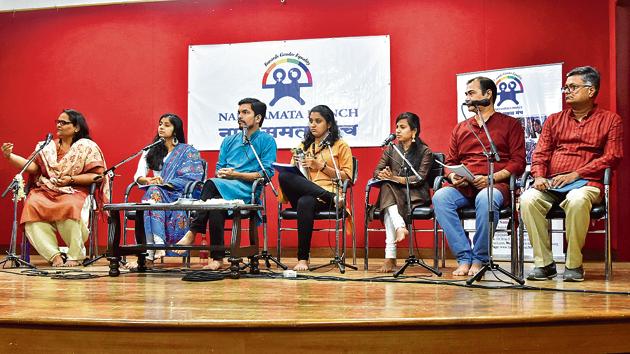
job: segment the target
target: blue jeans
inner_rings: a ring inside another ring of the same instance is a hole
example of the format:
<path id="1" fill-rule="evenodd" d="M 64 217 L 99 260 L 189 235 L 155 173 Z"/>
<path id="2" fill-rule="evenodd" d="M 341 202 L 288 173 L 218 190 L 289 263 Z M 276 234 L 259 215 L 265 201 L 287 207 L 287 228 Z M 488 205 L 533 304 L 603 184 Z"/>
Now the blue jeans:
<path id="1" fill-rule="evenodd" d="M 480 191 L 476 196 L 474 201 L 476 213 L 476 231 L 473 240 L 473 246 L 471 250 L 470 240 L 465 232 L 460 219 L 457 213 L 457 209 L 471 205 L 472 201 L 455 188 L 451 187 L 445 187 L 436 191 L 432 199 L 436 218 L 446 235 L 451 252 L 456 256 L 458 264 L 487 263 L 489 258 L 488 254 L 489 214 L 487 188 Z M 498 211 L 503 202 L 503 197 L 500 191 L 495 188 L 493 194 L 495 213 L 494 217 L 496 230 L 498 218 Z"/>

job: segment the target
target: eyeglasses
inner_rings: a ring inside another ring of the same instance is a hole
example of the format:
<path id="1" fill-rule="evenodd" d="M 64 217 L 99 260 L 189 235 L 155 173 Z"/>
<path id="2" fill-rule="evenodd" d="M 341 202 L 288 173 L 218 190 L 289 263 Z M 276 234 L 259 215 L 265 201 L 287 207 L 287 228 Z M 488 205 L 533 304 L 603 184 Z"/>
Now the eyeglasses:
<path id="1" fill-rule="evenodd" d="M 569 92 L 570 93 L 574 92 L 584 87 L 592 87 L 592 85 L 573 85 L 573 84 L 571 85 L 563 86 L 561 89 L 562 92 L 565 93 Z"/>
<path id="2" fill-rule="evenodd" d="M 65 126 L 69 124 L 73 124 L 72 123 L 71 121 L 57 120 L 55 121 L 56 125 L 58 125 Z"/>

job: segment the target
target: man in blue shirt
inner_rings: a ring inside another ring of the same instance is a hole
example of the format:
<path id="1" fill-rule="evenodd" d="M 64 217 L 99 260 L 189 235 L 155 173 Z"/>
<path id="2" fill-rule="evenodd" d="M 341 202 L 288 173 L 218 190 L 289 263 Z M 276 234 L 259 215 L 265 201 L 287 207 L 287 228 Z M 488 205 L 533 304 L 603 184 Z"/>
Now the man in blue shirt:
<path id="1" fill-rule="evenodd" d="M 254 98 L 246 98 L 239 101 L 238 118 L 239 127 L 242 131 L 245 127 L 247 139 L 244 139 L 243 133 L 234 134 L 225 138 L 221 145 L 215 175 L 216 177 L 208 179 L 204 184 L 200 200 L 215 199 L 235 200 L 240 199 L 246 203 L 250 203 L 252 185 L 255 180 L 265 176 L 253 153 L 252 146 L 256 151 L 270 179 L 274 172 L 271 164 L 276 161 L 276 143 L 273 137 L 267 133 L 260 130 L 266 114 L 266 104 Z M 199 211 L 196 216 L 191 219 L 190 229 L 177 245 L 189 245 L 194 242 L 197 234 L 205 232 L 206 226 L 210 219 L 210 238 L 212 246 L 224 246 L 224 223 L 227 215 L 227 211 Z M 223 266 L 224 250 L 212 250 L 211 255 L 212 260 L 204 269 L 217 270 Z"/>

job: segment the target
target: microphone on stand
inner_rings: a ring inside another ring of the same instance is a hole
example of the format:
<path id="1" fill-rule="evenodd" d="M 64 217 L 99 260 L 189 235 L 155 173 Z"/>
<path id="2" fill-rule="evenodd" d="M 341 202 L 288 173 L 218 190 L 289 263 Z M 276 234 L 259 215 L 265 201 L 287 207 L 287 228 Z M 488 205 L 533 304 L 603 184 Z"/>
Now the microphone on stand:
<path id="1" fill-rule="evenodd" d="M 141 149 L 142 151 L 146 151 L 155 146 L 165 142 L 165 139 L 161 137 L 159 139 L 152 143 Z"/>
<path id="2" fill-rule="evenodd" d="M 318 147 L 321 148 L 329 145 L 330 142 L 329 141 L 330 133 L 326 133 L 328 134 L 319 142 Z"/>
<path id="3" fill-rule="evenodd" d="M 462 105 L 471 106 L 480 106 L 485 107 L 490 105 L 491 103 L 489 99 L 485 98 L 486 99 L 476 100 L 466 100 L 466 101 L 462 103 Z"/>
<path id="4" fill-rule="evenodd" d="M 52 141 L 53 135 L 52 133 L 48 133 L 46 137 L 44 142 L 38 147 L 41 149 L 42 149 L 46 146 Z"/>
<path id="5" fill-rule="evenodd" d="M 383 147 L 389 144 L 394 140 L 396 139 L 396 135 L 392 133 L 385 139 L 381 145 L 381 147 Z"/>

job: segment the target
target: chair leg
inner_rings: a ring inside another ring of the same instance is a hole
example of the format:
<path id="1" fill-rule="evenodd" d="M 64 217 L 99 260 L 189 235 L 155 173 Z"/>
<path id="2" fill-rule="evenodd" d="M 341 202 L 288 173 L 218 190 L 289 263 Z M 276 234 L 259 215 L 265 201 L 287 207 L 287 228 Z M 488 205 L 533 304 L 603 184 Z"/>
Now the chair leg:
<path id="1" fill-rule="evenodd" d="M 437 221 L 434 217 L 433 219 L 434 247 L 434 258 L 433 267 L 436 269 L 440 269 L 438 268 L 439 262 L 439 250 L 440 246 L 439 245 L 437 225 Z"/>
<path id="2" fill-rule="evenodd" d="M 364 219 L 364 270 L 368 271 L 369 254 L 368 256 L 369 250 L 369 230 L 368 232 L 369 222 L 367 214 Z M 367 204 L 365 209 L 366 211 L 367 209 Z"/>
<path id="3" fill-rule="evenodd" d="M 282 219 L 279 217 L 277 221 L 277 245 L 276 249 L 277 253 L 277 258 L 279 262 L 281 259 L 281 223 Z"/>
<path id="4" fill-rule="evenodd" d="M 609 234 L 610 226 L 610 222 L 608 214 L 608 206 L 606 206 L 605 229 L 605 280 L 607 281 L 612 280 L 613 275 L 612 270 L 612 260 L 611 247 L 610 232 Z"/>

